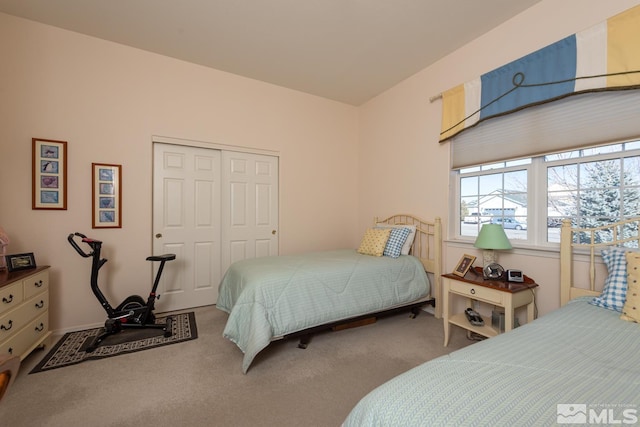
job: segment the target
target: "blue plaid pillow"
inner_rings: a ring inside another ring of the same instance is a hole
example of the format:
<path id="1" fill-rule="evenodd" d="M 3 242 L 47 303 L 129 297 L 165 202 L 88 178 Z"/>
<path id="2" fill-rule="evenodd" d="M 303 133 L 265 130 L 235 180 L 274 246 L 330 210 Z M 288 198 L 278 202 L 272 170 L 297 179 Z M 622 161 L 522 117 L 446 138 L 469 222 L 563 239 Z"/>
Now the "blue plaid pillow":
<path id="1" fill-rule="evenodd" d="M 624 248 L 612 247 L 613 248 L 601 250 L 601 256 L 607 267 L 608 273 L 601 295 L 593 299 L 591 304 L 601 307 L 621 312 L 626 299 L 627 285 L 627 271 L 626 252 L 630 251 Z"/>
<path id="2" fill-rule="evenodd" d="M 383 254 L 384 256 L 388 256 L 394 258 L 398 258 L 400 255 L 404 244 L 411 230 L 408 228 L 392 228 L 391 231 L 390 236 L 386 244 Z"/>

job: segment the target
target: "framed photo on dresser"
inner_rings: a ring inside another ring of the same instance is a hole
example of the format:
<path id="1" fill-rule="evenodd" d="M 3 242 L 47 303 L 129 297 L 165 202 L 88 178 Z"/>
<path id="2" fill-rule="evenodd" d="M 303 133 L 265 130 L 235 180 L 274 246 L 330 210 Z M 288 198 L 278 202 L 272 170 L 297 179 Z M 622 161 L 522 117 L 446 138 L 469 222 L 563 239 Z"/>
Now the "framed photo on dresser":
<path id="1" fill-rule="evenodd" d="M 35 259 L 33 253 L 24 253 L 20 254 L 5 255 L 6 260 L 7 268 L 9 272 L 31 269 L 36 268 L 36 264 Z"/>

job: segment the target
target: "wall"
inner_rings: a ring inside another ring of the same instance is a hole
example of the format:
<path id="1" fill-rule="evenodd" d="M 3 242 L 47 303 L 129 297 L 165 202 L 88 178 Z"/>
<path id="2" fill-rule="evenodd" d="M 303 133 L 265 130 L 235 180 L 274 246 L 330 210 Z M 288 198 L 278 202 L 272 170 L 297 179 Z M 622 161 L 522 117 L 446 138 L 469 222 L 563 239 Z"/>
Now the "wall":
<path id="1" fill-rule="evenodd" d="M 449 227 L 449 184 L 448 179 L 450 160 L 449 144 L 438 144 L 441 115 L 441 101 L 429 103 L 429 98 L 444 91 L 572 34 L 587 28 L 640 3 L 636 0 L 605 2 L 597 0 L 544 0 L 531 8 L 375 98 L 360 108 L 360 125 L 359 218 L 361 227 L 369 223 L 371 215 L 399 211 L 408 211 L 428 219 L 438 216 L 443 217 L 445 229 Z M 501 264 L 513 268 L 519 268 L 539 282 L 538 305 L 540 315 L 559 307 L 559 257 L 557 252 L 516 249 L 499 255 Z M 462 244 L 449 240 L 444 247 L 444 269 L 451 272 L 464 252 L 481 257 L 481 253 L 470 244 Z"/>
<path id="2" fill-rule="evenodd" d="M 104 253 L 110 264 L 100 273 L 105 292 L 115 304 L 131 293 L 147 294 L 151 283 L 151 268 L 144 258 L 151 253 L 152 135 L 157 135 L 275 151 L 280 157 L 280 254 L 354 246 L 363 230 L 357 230 L 358 108 L 332 101 L 14 17 L 0 13 L 0 182 L 2 186 L 0 222 L 11 238 L 10 253 L 34 252 L 38 265 L 51 265 L 51 326 L 58 331 L 101 322 L 106 317 L 89 289 L 89 261 L 78 256 L 66 242 L 68 233 L 79 231 L 105 242 Z M 64 211 L 31 210 L 31 137 L 68 141 L 68 209 Z M 91 230 L 91 162 L 121 164 L 123 168 L 123 228 L 108 230 Z"/>
<path id="3" fill-rule="evenodd" d="M 400 212 L 412 213 L 430 219 L 439 215 L 448 227 L 449 207 L 449 145 L 438 143 L 441 102 L 429 103 L 429 97 L 601 21 L 640 2 L 633 0 L 602 2 L 598 0 L 545 0 L 358 108 L 5 15 L 0 13 L 0 168 L 0 223 L 11 235 L 10 252 L 35 252 L 37 263 L 52 265 L 52 328 L 57 331 L 100 322 L 104 316 L 88 288 L 88 264 L 67 245 L 65 238 L 70 231 L 81 231 L 104 240 L 110 268 L 104 278 L 107 292 L 115 301 L 131 293 L 146 291 L 152 274 L 144 259 L 151 250 L 151 135 L 158 135 L 276 151 L 280 156 L 280 245 L 282 254 L 356 245 L 372 218 Z M 31 211 L 31 137 L 65 140 L 69 143 L 69 201 L 67 211 Z M 123 229 L 114 230 L 91 230 L 91 162 L 123 164 Z M 541 315 L 558 306 L 558 254 L 518 249 L 501 255 L 502 264 L 523 269 L 541 284 L 538 301 Z M 469 244 L 445 243 L 445 270 L 451 271 L 463 253 L 482 255 Z"/>

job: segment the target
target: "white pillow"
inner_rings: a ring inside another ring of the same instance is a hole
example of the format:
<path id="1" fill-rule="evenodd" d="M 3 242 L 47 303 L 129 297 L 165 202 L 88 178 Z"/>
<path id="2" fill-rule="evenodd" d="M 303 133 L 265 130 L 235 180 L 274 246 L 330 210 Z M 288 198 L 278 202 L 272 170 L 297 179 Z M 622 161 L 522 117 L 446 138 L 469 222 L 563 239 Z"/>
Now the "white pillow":
<path id="1" fill-rule="evenodd" d="M 383 223 L 377 223 L 375 227 L 378 228 L 409 228 L 410 232 L 402 248 L 401 253 L 403 255 L 408 255 L 416 235 L 416 225 L 395 225 Z"/>

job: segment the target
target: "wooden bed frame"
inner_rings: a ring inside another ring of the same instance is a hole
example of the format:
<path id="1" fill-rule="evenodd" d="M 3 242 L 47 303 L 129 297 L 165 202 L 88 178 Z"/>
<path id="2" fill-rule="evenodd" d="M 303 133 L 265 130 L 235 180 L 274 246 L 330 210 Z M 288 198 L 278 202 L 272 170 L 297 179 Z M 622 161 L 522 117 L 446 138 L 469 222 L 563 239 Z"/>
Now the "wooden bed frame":
<path id="1" fill-rule="evenodd" d="M 596 267 L 599 261 L 599 251 L 603 248 L 613 246 L 627 246 L 631 242 L 635 242 L 635 248 L 640 247 L 640 234 L 636 231 L 635 235 L 625 237 L 623 231 L 633 226 L 636 230 L 640 229 L 640 216 L 604 226 L 592 228 L 572 228 L 571 220 L 564 218 L 561 228 L 560 264 L 560 292 L 561 306 L 565 305 L 572 299 L 582 296 L 599 296 L 601 292 L 598 287 L 602 285 L 596 278 Z M 588 259 L 588 288 L 574 286 L 573 268 L 575 260 L 574 251 L 584 254 Z M 611 235 L 611 240 L 604 242 L 598 242 L 597 233 L 604 231 Z"/>
<path id="2" fill-rule="evenodd" d="M 430 278 L 431 286 L 430 298 L 435 309 L 435 318 L 442 318 L 441 294 L 442 288 L 441 284 L 442 266 L 442 227 L 441 220 L 438 216 L 432 221 L 426 221 L 414 216 L 406 214 L 397 214 L 381 220 L 376 217 L 373 224 L 383 223 L 393 225 L 415 225 L 417 231 L 410 254 L 418 258 L 422 263 L 427 273 L 432 273 L 434 278 Z"/>
<path id="3" fill-rule="evenodd" d="M 439 303 L 441 291 L 442 257 L 442 227 L 441 220 L 438 216 L 432 221 L 426 221 L 415 216 L 406 214 L 397 214 L 384 219 L 374 218 L 374 226 L 382 223 L 392 225 L 416 225 L 416 233 L 410 253 L 421 261 L 426 272 L 433 274 L 433 278 L 429 278 L 431 289 L 429 295 L 409 303 L 389 308 L 379 312 L 370 313 L 343 320 L 322 325 L 282 336 L 276 337 L 272 340 L 300 338 L 298 347 L 303 349 L 307 347 L 314 334 L 328 330 L 336 330 L 365 325 L 371 323 L 369 319 L 382 317 L 404 311 L 411 311 L 415 317 L 423 305 L 431 304 L 434 308 L 436 318 L 442 318 L 442 307 Z"/>

